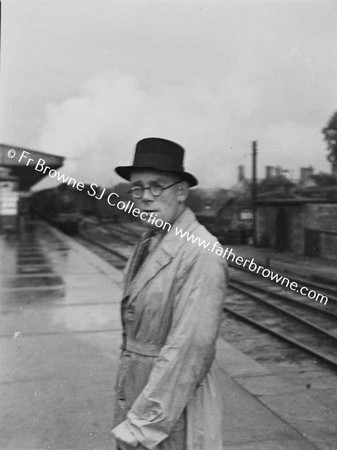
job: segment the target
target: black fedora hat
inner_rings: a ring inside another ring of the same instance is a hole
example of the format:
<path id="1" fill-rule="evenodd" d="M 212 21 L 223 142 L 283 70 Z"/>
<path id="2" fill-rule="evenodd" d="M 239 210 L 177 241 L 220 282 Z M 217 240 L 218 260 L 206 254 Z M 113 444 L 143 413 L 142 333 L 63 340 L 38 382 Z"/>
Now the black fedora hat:
<path id="1" fill-rule="evenodd" d="M 135 153 L 133 164 L 132 166 L 119 166 L 115 168 L 115 172 L 123 178 L 130 181 L 130 174 L 136 169 L 153 169 L 168 172 L 172 172 L 181 176 L 181 178 L 189 183 L 191 187 L 197 185 L 198 183 L 197 179 L 191 174 L 185 171 L 183 166 L 184 152 L 184 148 L 178 144 L 169 140 L 154 137 L 150 137 L 141 140 L 137 143 Z"/>

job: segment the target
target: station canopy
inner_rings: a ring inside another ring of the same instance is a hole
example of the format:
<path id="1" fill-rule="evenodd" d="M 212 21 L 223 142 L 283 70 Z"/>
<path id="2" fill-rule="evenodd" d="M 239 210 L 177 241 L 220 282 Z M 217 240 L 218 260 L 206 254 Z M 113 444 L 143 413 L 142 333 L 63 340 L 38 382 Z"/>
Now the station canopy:
<path id="1" fill-rule="evenodd" d="M 44 160 L 46 165 L 55 170 L 62 167 L 65 158 L 64 157 L 41 152 L 26 148 L 4 144 L 0 144 L 0 168 L 4 168 L 6 175 L 6 179 L 11 179 L 16 178 L 18 181 L 20 191 L 28 191 L 32 186 L 40 181 L 49 174 L 47 170 L 45 174 L 34 169 L 40 157 Z M 29 157 L 32 159 L 27 166 Z"/>

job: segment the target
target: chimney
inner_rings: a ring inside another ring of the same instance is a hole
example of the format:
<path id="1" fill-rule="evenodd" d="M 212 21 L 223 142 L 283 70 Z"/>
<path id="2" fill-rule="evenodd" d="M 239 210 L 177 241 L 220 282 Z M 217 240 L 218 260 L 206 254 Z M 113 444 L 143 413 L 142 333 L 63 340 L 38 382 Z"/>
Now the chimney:
<path id="1" fill-rule="evenodd" d="M 245 180 L 245 170 L 244 172 L 245 167 L 243 165 L 239 165 L 238 168 L 238 181 L 241 182 Z"/>
<path id="2" fill-rule="evenodd" d="M 311 166 L 309 167 L 301 167 L 300 170 L 300 180 L 301 184 L 306 184 L 309 180 L 312 175 L 313 175 L 314 171 L 313 167 Z"/>
<path id="3" fill-rule="evenodd" d="M 265 172 L 266 176 L 265 174 L 266 179 L 270 179 L 273 178 L 274 174 L 274 169 L 276 169 L 272 166 L 265 166 Z"/>
<path id="4" fill-rule="evenodd" d="M 281 177 L 282 175 L 282 167 L 280 166 L 276 166 L 275 169 L 275 176 L 277 177 Z"/>

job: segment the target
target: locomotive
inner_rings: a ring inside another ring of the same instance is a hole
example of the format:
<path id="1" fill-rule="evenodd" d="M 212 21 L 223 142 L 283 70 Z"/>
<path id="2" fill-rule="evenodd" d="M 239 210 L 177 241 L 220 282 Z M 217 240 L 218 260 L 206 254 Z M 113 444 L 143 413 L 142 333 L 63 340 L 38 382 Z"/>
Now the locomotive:
<path id="1" fill-rule="evenodd" d="M 82 217 L 80 212 L 78 203 L 72 189 L 66 185 L 62 184 L 54 188 L 47 189 L 32 193 L 30 200 L 30 210 L 32 214 L 44 219 L 68 234 L 77 234 Z"/>
<path id="2" fill-rule="evenodd" d="M 30 210 L 32 214 L 42 218 L 63 231 L 68 234 L 74 234 L 78 233 L 81 223 L 85 217 L 91 216 L 101 220 L 111 222 L 132 221 L 137 220 L 130 214 L 126 214 L 115 207 L 111 206 L 107 200 L 110 193 L 115 192 L 112 188 L 101 188 L 95 184 L 89 185 L 84 185 L 81 191 L 73 187 L 66 184 L 61 184 L 57 187 L 34 192 L 30 198 Z M 125 183 L 121 183 L 115 187 L 120 200 L 127 200 L 128 196 L 127 191 L 129 186 Z"/>

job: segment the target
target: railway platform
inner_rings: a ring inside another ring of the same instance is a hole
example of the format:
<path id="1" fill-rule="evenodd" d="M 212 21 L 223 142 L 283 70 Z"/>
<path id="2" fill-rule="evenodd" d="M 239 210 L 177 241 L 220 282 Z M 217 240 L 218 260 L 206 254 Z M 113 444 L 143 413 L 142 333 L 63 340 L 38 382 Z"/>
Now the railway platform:
<path id="1" fill-rule="evenodd" d="M 121 340 L 120 307 L 122 273 L 73 240 L 43 223 L 36 221 L 27 224 L 20 237 L 0 235 L 0 301 L 0 449 L 111 449 L 113 444 L 109 433 L 113 415 L 113 389 Z M 224 427 L 224 450 L 337 449 L 337 379 L 316 380 L 309 393 L 305 386 L 282 381 L 270 371 L 223 340 L 218 341 L 218 353 L 225 406 Z"/>

